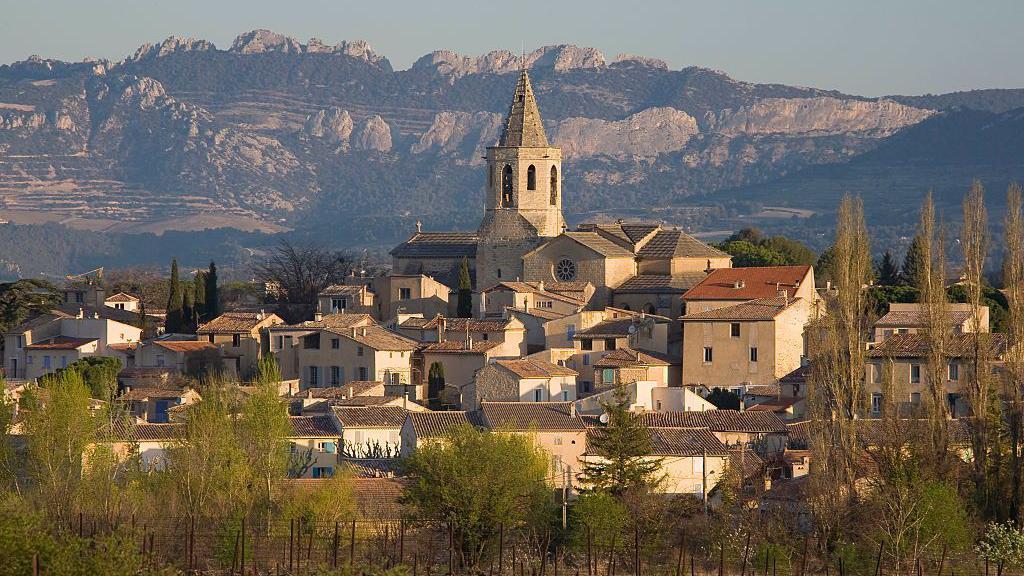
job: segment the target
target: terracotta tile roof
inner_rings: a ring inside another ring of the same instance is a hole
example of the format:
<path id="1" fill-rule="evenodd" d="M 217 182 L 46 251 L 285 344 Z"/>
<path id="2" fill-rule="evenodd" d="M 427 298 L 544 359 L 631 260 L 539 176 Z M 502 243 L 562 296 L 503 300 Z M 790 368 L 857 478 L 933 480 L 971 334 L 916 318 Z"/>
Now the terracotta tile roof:
<path id="1" fill-rule="evenodd" d="M 707 320 L 726 321 L 765 321 L 772 320 L 780 313 L 802 300 L 798 298 L 792 298 L 775 297 L 748 301 L 733 305 L 685 315 L 681 317 L 681 321 L 703 321 Z"/>
<path id="2" fill-rule="evenodd" d="M 483 424 L 480 413 L 476 412 L 454 411 L 429 411 L 427 412 L 412 412 L 408 414 L 409 421 L 417 438 L 419 439 L 442 436 L 446 434 L 455 427 L 466 425 L 480 428 Z"/>
<path id="3" fill-rule="evenodd" d="M 257 311 L 253 312 L 243 311 L 229 311 L 200 326 L 197 330 L 197 334 L 240 333 L 250 332 L 267 319 L 275 320 L 279 323 L 283 321 L 275 315 Z"/>
<path id="4" fill-rule="evenodd" d="M 545 321 L 560 319 L 570 315 L 571 314 L 556 312 L 548 309 L 530 308 L 525 310 L 521 309 L 507 308 L 510 314 L 523 314 L 535 317 Z"/>
<path id="5" fill-rule="evenodd" d="M 727 253 L 710 246 L 679 230 L 661 230 L 651 239 L 644 244 L 637 254 L 641 258 L 717 258 L 730 257 Z"/>
<path id="6" fill-rule="evenodd" d="M 134 351 L 139 343 L 136 342 L 117 342 L 113 343 L 109 343 L 106 348 L 122 352 L 127 352 Z"/>
<path id="7" fill-rule="evenodd" d="M 799 367 L 779 379 L 779 383 L 805 383 L 810 371 L 810 364 Z"/>
<path id="8" fill-rule="evenodd" d="M 862 419 L 857 421 L 857 431 L 858 439 L 864 446 L 874 446 L 892 442 L 894 438 L 906 437 L 915 433 L 926 433 L 928 424 L 925 420 L 909 419 L 903 419 L 894 421 L 883 419 Z M 971 423 L 969 419 L 963 418 L 945 420 L 947 434 L 951 444 L 959 446 L 969 445 L 971 441 Z"/>
<path id="9" fill-rule="evenodd" d="M 786 425 L 789 431 L 788 439 L 791 444 L 806 446 L 809 439 L 808 430 L 810 423 L 809 421 L 802 421 L 787 423 Z"/>
<path id="10" fill-rule="evenodd" d="M 135 312 L 116 309 L 112 307 L 103 305 L 99 306 L 85 306 L 73 303 L 63 303 L 54 310 L 61 312 L 67 317 L 76 317 L 80 310 L 86 318 L 98 317 L 102 319 L 110 320 L 122 323 L 128 325 L 134 325 L 138 320 L 138 314 Z"/>
<path id="11" fill-rule="evenodd" d="M 471 347 L 467 347 L 466 342 L 462 340 L 447 340 L 443 342 L 435 342 L 423 345 L 420 349 L 425 353 L 441 353 L 464 354 L 483 354 L 499 345 L 501 343 L 491 340 L 486 341 L 480 340 L 474 340 Z"/>
<path id="12" fill-rule="evenodd" d="M 352 381 L 342 386 L 315 388 L 309 388 L 300 391 L 293 396 L 297 398 L 313 398 L 340 399 L 366 395 L 370 396 L 383 395 L 384 389 L 384 383 L 380 381 Z"/>
<path id="13" fill-rule="evenodd" d="M 618 294 L 633 293 L 654 293 L 681 294 L 695 286 L 705 279 L 707 274 L 703 272 L 681 273 L 675 276 L 665 275 L 640 275 L 634 276 L 615 288 L 614 292 Z"/>
<path id="14" fill-rule="evenodd" d="M 464 257 L 472 259 L 476 257 L 477 247 L 479 239 L 477 232 L 417 232 L 406 241 L 390 251 L 390 255 L 400 258 L 460 258 Z"/>
<path id="15" fill-rule="evenodd" d="M 631 334 L 630 329 L 635 323 L 633 318 L 627 317 L 607 320 L 602 321 L 587 329 L 575 332 L 574 339 L 614 337 L 627 337 Z"/>
<path id="16" fill-rule="evenodd" d="M 353 330 L 340 330 L 328 329 L 332 332 L 353 340 L 363 345 L 378 351 L 412 351 L 417 349 L 419 342 L 396 333 L 380 326 L 373 325 L 358 327 Z"/>
<path id="17" fill-rule="evenodd" d="M 670 362 L 660 356 L 626 347 L 621 347 L 604 355 L 604 356 L 592 364 L 600 368 L 609 367 L 613 368 L 632 367 L 663 366 L 671 366 Z"/>
<path id="18" fill-rule="evenodd" d="M 779 384 L 767 384 L 765 385 L 749 385 L 745 387 L 745 395 L 766 396 L 779 396 L 781 393 L 781 388 Z"/>
<path id="19" fill-rule="evenodd" d="M 58 310 L 55 310 L 47 313 L 38 314 L 29 318 L 17 326 L 9 330 L 7 334 L 19 334 L 31 330 L 42 327 L 54 322 L 58 322 L 62 318 L 66 318 L 70 316 Z"/>
<path id="20" fill-rule="evenodd" d="M 585 304 L 583 297 L 589 282 L 534 282 L 502 281 L 483 292 L 490 292 L 504 290 L 526 294 L 538 294 L 544 297 L 573 304 Z"/>
<path id="21" fill-rule="evenodd" d="M 131 442 L 146 441 L 172 441 L 182 437 L 185 429 L 182 423 L 141 423 L 126 421 L 114 423 L 111 439 Z"/>
<path id="22" fill-rule="evenodd" d="M 332 418 L 328 416 L 289 416 L 289 423 L 292 430 L 291 437 L 302 438 L 336 438 L 341 436 L 336 427 Z"/>
<path id="23" fill-rule="evenodd" d="M 751 477 L 763 475 L 766 462 L 755 452 L 748 448 L 739 449 L 729 448 L 729 465 L 735 469 L 741 472 L 742 478 L 746 479 Z"/>
<path id="24" fill-rule="evenodd" d="M 564 232 L 563 235 L 592 250 L 603 256 L 611 258 L 634 258 L 634 253 L 618 244 L 608 239 L 596 232 Z"/>
<path id="25" fill-rule="evenodd" d="M 193 352 L 207 350 L 218 350 L 216 345 L 207 341 L 181 340 L 162 340 L 156 339 L 149 342 L 175 352 Z"/>
<path id="26" fill-rule="evenodd" d="M 333 398 L 325 400 L 332 406 L 382 406 L 394 403 L 402 400 L 402 396 L 386 395 L 361 395 L 350 398 Z"/>
<path id="27" fill-rule="evenodd" d="M 119 399 L 127 401 L 144 401 L 148 399 L 176 399 L 186 397 L 190 392 L 183 388 L 172 388 L 149 386 L 144 387 L 135 387 L 131 388 L 120 395 Z"/>
<path id="28" fill-rule="evenodd" d="M 574 413 L 572 409 L 572 402 L 498 402 L 482 401 L 481 406 L 481 411 L 490 429 L 507 429 L 520 431 L 531 430 L 548 431 L 555 430 L 568 431 L 585 430 L 585 425 L 579 415 Z"/>
<path id="29" fill-rule="evenodd" d="M 509 327 L 510 320 L 504 319 L 447 318 L 436 316 L 430 319 L 409 318 L 400 325 L 402 327 L 424 329 L 436 329 L 442 321 L 444 322 L 446 331 L 455 331 L 464 332 L 468 327 L 471 332 L 494 332 L 503 331 Z"/>
<path id="30" fill-rule="evenodd" d="M 791 407 L 798 402 L 802 400 L 802 398 L 790 397 L 785 397 L 783 398 L 775 398 L 768 400 L 746 407 L 746 411 L 752 411 L 756 412 L 760 411 L 779 412 L 783 411 Z"/>
<path id="31" fill-rule="evenodd" d="M 140 299 L 136 297 L 123 292 L 119 292 L 106 298 L 104 302 L 118 303 L 139 302 Z"/>
<path id="32" fill-rule="evenodd" d="M 397 520 L 404 517 L 404 511 L 401 501 L 405 491 L 406 482 L 398 478 L 376 477 L 359 477 L 352 479 L 353 493 L 357 515 L 363 520 Z"/>
<path id="33" fill-rule="evenodd" d="M 401 428 L 409 411 L 397 406 L 332 406 L 332 411 L 341 423 L 343 427 L 362 428 Z"/>
<path id="34" fill-rule="evenodd" d="M 639 414 L 642 422 L 649 427 L 666 428 L 684 428 L 703 427 L 715 432 L 776 433 L 785 433 L 789 430 L 786 425 L 776 414 L 769 412 L 742 412 L 734 410 L 710 410 L 706 411 L 678 412 L 644 412 Z"/>
<path id="35" fill-rule="evenodd" d="M 33 343 L 23 347 L 27 350 L 75 350 L 90 343 L 97 342 L 98 338 L 76 338 L 65 336 L 58 336 Z"/>
<path id="36" fill-rule="evenodd" d="M 928 355 L 930 345 L 926 334 L 901 333 L 890 336 L 869 350 L 867 356 L 873 358 L 923 358 Z M 944 352 L 945 356 L 953 358 L 966 358 L 974 356 L 975 334 L 952 334 L 947 336 Z M 1005 353 L 1007 344 L 1006 335 L 1001 333 L 986 333 L 978 335 L 983 341 L 988 339 L 992 356 L 998 357 Z"/>
<path id="37" fill-rule="evenodd" d="M 919 310 L 903 310 L 899 311 L 890 311 L 875 322 L 875 327 L 924 327 L 927 323 L 926 314 Z M 971 311 L 961 310 L 951 310 L 946 312 L 946 319 L 949 324 L 956 325 L 960 325 L 970 319 L 971 315 Z"/>
<path id="38" fill-rule="evenodd" d="M 766 267 L 728 268 L 712 270 L 706 278 L 683 295 L 683 300 L 751 300 L 778 297 L 778 290 L 790 290 L 790 297 L 811 270 L 811 266 L 773 266 Z"/>
<path id="39" fill-rule="evenodd" d="M 346 458 L 340 465 L 349 469 L 356 478 L 392 478 L 400 475 L 404 472 L 404 468 L 400 459 L 390 458 Z"/>
<path id="40" fill-rule="evenodd" d="M 359 285 L 331 284 L 319 293 L 320 296 L 354 296 L 360 294 L 365 287 L 364 285 Z"/>
<path id="41" fill-rule="evenodd" d="M 497 360 L 496 364 L 522 378 L 549 378 L 561 376 L 577 376 L 578 374 L 575 370 L 546 361 L 531 359 L 517 359 L 515 360 Z"/>
<path id="42" fill-rule="evenodd" d="M 612 224 L 585 224 L 580 227 L 584 230 L 593 229 L 605 234 L 612 236 L 622 242 L 630 245 L 634 247 L 661 229 L 660 224 L 640 223 L 616 223 Z"/>
<path id="43" fill-rule="evenodd" d="M 653 454 L 667 456 L 701 456 L 706 449 L 707 456 L 726 456 L 730 453 L 724 444 L 709 430 L 705 428 L 651 428 L 650 432 L 653 448 Z"/>
<path id="44" fill-rule="evenodd" d="M 334 331 L 345 330 L 349 330 L 353 327 L 366 326 L 375 324 L 375 320 L 368 314 L 337 313 L 324 315 L 320 321 L 312 320 L 290 325 L 282 324 L 270 327 L 270 331 L 285 331 L 304 330 L 327 329 Z"/>

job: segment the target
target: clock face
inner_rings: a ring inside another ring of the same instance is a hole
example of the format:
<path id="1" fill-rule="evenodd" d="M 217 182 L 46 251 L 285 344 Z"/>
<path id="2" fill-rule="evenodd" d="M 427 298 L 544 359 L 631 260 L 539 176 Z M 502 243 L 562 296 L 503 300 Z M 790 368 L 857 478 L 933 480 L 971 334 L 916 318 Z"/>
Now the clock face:
<path id="1" fill-rule="evenodd" d="M 559 281 L 571 281 L 576 279 L 577 270 L 575 262 L 567 258 L 561 258 L 555 266 L 554 273 L 555 278 Z"/>

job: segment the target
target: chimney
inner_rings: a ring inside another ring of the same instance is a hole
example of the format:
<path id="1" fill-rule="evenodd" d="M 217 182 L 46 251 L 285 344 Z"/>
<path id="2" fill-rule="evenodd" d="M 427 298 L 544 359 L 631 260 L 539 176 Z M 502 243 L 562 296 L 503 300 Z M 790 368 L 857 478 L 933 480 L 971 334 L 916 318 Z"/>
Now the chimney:
<path id="1" fill-rule="evenodd" d="M 472 336 L 467 333 L 466 346 L 466 350 L 471 350 L 473 346 L 473 341 Z"/>
<path id="2" fill-rule="evenodd" d="M 437 341 L 440 342 L 445 342 L 446 322 L 444 317 L 440 315 L 436 315 L 438 336 Z"/>
<path id="3" fill-rule="evenodd" d="M 416 220 L 415 224 L 416 232 L 418 233 L 422 232 L 422 223 L 420 220 Z"/>
<path id="4" fill-rule="evenodd" d="M 537 283 L 537 290 L 540 291 L 544 291 L 545 286 L 543 280 L 542 280 Z"/>
<path id="5" fill-rule="evenodd" d="M 788 306 L 788 290 L 784 289 L 781 289 L 777 291 L 777 293 L 778 297 L 782 298 L 784 300 L 784 304 Z"/>
<path id="6" fill-rule="evenodd" d="M 77 319 L 83 319 L 84 317 L 84 312 L 83 308 L 79 308 L 78 312 L 76 316 Z"/>
<path id="7" fill-rule="evenodd" d="M 355 397 L 354 388 L 354 386 L 350 385 L 349 390 L 349 397 L 350 399 Z"/>
<path id="8" fill-rule="evenodd" d="M 367 329 L 364 325 L 361 329 L 361 336 L 365 337 L 367 334 Z"/>
<path id="9" fill-rule="evenodd" d="M 353 339 L 356 337 L 357 333 L 357 329 L 354 325 L 351 329 L 351 335 Z"/>
<path id="10" fill-rule="evenodd" d="M 319 322 L 323 321 L 323 316 L 322 312 L 318 310 L 318 311 L 314 312 L 314 321 Z"/>
<path id="11" fill-rule="evenodd" d="M 575 402 L 571 402 L 570 405 L 570 417 L 572 418 L 576 418 L 576 411 Z"/>

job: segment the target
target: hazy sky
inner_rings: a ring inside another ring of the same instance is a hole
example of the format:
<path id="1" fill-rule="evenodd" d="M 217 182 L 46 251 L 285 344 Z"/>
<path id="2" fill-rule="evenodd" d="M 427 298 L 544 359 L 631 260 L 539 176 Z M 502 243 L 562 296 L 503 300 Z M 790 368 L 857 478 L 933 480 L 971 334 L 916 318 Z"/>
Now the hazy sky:
<path id="1" fill-rule="evenodd" d="M 609 58 L 623 52 L 661 58 L 673 68 L 695 65 L 721 69 L 737 79 L 821 87 L 866 95 L 934 93 L 985 87 L 1024 87 L 1024 0 L 711 0 L 696 2 L 680 0 L 622 1 L 513 0 L 509 2 L 420 0 L 416 2 L 317 0 L 0 0 L 0 64 L 33 55 L 76 60 L 89 56 L 119 60 L 146 42 L 156 42 L 170 35 L 201 37 L 225 49 L 238 33 L 264 27 L 305 40 L 314 35 L 331 44 L 343 39 L 365 39 L 397 69 L 406 68 L 418 57 L 435 49 L 448 48 L 469 55 L 505 47 L 518 52 L 523 43 L 530 49 L 547 44 L 568 43 L 597 47 Z"/>

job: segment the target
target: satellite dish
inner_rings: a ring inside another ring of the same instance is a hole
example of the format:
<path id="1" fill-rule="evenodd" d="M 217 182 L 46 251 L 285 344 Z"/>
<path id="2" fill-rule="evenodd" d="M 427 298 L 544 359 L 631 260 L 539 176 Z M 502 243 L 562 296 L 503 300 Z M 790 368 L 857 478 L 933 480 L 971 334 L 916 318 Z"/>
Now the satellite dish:
<path id="1" fill-rule="evenodd" d="M 606 413 L 602 413 L 599 417 L 599 421 L 603 424 L 607 424 L 609 421 L 609 415 Z"/>
<path id="2" fill-rule="evenodd" d="M 631 324 L 628 328 L 628 333 L 631 334 L 631 335 L 636 333 L 637 329 L 635 325 Z"/>

